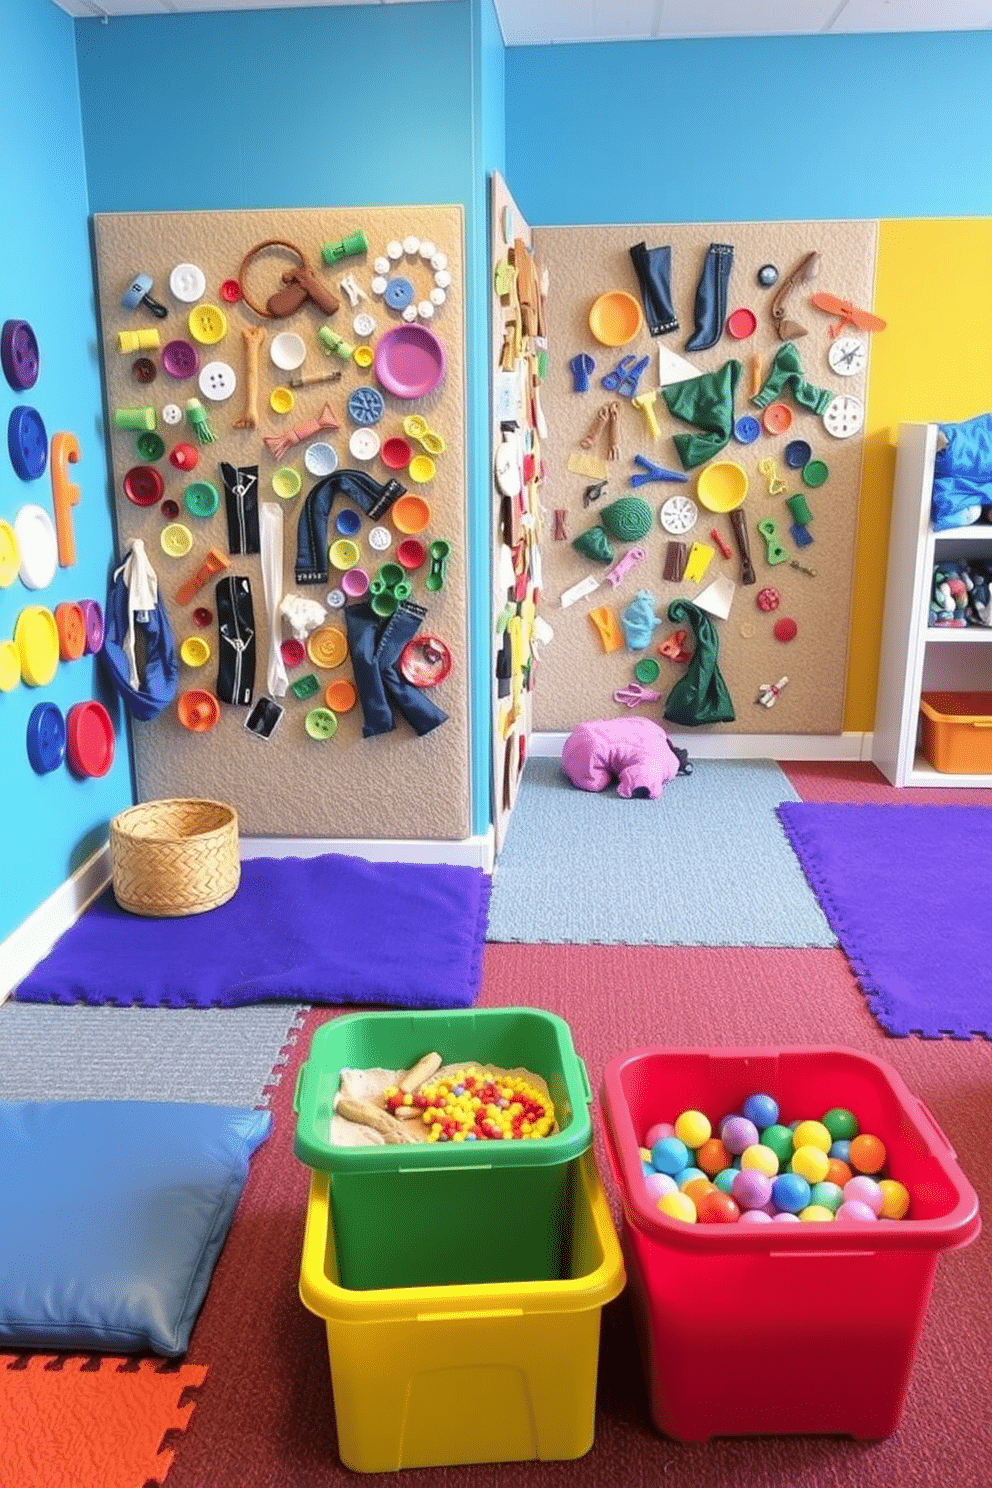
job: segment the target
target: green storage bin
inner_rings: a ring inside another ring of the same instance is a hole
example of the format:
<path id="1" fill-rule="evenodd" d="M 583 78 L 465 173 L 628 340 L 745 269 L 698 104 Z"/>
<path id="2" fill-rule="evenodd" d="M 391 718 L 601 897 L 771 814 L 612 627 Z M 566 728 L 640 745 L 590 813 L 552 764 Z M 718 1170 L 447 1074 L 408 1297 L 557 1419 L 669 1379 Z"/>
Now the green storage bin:
<path id="1" fill-rule="evenodd" d="M 590 1091 L 585 1064 L 575 1052 L 568 1023 L 547 1011 L 525 1008 L 354 1014 L 335 1019 L 317 1029 L 296 1083 L 294 1152 L 307 1166 L 327 1173 L 341 1284 L 353 1290 L 556 1280 L 566 1277 L 574 1163 L 591 1146 Z M 538 1140 L 361 1147 L 332 1146 L 328 1136 L 342 1068 L 408 1068 L 432 1049 L 448 1064 L 464 1062 L 527 1069 L 545 1080 L 553 1100 L 559 1132 Z"/>

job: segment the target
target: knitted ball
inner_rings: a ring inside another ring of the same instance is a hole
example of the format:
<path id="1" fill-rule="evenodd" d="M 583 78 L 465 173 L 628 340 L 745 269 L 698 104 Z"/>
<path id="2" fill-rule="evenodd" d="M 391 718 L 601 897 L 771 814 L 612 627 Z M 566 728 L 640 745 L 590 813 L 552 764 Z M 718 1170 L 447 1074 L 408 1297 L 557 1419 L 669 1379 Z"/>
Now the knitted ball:
<path id="1" fill-rule="evenodd" d="M 601 522 L 608 532 L 619 541 L 633 542 L 643 538 L 652 528 L 652 512 L 649 504 L 640 497 L 623 496 L 600 511 Z"/>
<path id="2" fill-rule="evenodd" d="M 596 525 L 581 534 L 572 542 L 572 546 L 585 556 L 597 562 L 604 563 L 611 563 L 615 556 L 606 532 L 602 526 Z"/>

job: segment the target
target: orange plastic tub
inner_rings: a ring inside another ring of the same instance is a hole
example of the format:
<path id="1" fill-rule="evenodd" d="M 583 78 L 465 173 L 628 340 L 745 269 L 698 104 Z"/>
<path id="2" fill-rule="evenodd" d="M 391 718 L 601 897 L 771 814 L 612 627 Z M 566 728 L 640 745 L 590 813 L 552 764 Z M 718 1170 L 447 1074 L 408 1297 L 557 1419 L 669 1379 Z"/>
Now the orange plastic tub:
<path id="1" fill-rule="evenodd" d="M 927 761 L 939 772 L 967 774 L 992 774 L 992 692 L 926 692 L 921 695 L 920 708 L 922 719 L 922 748 Z"/>

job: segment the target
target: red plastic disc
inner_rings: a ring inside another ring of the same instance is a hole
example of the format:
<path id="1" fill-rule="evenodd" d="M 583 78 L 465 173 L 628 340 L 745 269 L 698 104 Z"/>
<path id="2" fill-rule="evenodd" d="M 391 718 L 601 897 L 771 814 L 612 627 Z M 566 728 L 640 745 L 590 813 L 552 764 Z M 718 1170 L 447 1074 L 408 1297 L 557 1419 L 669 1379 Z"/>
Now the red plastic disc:
<path id="1" fill-rule="evenodd" d="M 114 760 L 115 744 L 113 724 L 105 707 L 97 701 L 90 700 L 75 705 L 69 710 L 66 720 L 66 746 L 69 768 L 80 778 L 105 776 Z"/>
<path id="2" fill-rule="evenodd" d="M 746 339 L 753 334 L 757 326 L 757 319 L 753 311 L 747 308 L 741 308 L 734 311 L 729 317 L 726 324 L 727 333 L 735 339 Z"/>

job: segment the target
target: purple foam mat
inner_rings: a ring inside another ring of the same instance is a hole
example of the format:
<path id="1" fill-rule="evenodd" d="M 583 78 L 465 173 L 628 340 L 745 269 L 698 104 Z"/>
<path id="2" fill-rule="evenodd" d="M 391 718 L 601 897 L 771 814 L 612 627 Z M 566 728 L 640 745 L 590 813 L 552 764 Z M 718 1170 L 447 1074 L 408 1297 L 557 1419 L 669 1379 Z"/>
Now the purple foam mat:
<path id="1" fill-rule="evenodd" d="M 989 815 L 985 807 L 782 803 L 776 810 L 789 840 L 878 1022 L 890 1035 L 992 1037 L 992 933 L 986 860 Z"/>
<path id="2" fill-rule="evenodd" d="M 369 862 L 358 857 L 330 854 L 312 858 L 256 858 L 243 863 L 239 888 L 228 903 L 199 915 L 160 919 L 135 916 L 119 908 L 110 888 L 93 903 L 15 990 L 17 1001 L 183 1007 L 233 1006 L 268 1001 L 440 1008 L 472 1006 L 479 991 L 491 882 L 480 870 L 464 866 Z"/>

